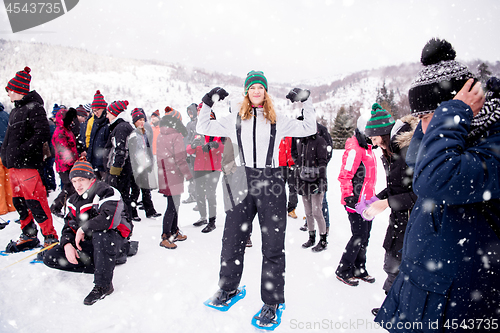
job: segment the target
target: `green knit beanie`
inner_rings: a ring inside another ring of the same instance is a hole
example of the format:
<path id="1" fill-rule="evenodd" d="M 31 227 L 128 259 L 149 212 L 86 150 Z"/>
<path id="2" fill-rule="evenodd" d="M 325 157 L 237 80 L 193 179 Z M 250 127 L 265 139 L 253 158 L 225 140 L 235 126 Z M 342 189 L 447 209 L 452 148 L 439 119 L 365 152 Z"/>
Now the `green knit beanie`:
<path id="1" fill-rule="evenodd" d="M 245 91 L 245 96 L 247 93 L 249 88 L 254 84 L 259 83 L 263 85 L 266 91 L 268 91 L 267 80 L 262 71 L 250 71 L 247 75 L 244 85 Z"/>
<path id="2" fill-rule="evenodd" d="M 377 103 L 372 104 L 371 118 L 368 121 L 365 130 L 365 135 L 369 137 L 380 136 L 385 135 L 390 133 L 395 122 L 392 116 Z"/>

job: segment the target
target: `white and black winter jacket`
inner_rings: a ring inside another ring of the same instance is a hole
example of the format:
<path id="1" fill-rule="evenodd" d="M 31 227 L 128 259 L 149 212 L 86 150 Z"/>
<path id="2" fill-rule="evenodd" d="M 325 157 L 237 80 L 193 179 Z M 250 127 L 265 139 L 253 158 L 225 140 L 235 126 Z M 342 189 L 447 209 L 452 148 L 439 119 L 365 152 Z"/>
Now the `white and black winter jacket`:
<path id="1" fill-rule="evenodd" d="M 263 108 L 253 108 L 257 116 L 250 119 L 241 121 L 241 139 L 243 152 L 247 168 L 265 168 L 270 138 L 271 123 L 263 117 Z M 317 130 L 316 117 L 312 102 L 309 98 L 307 101 L 303 102 L 304 113 L 304 119 L 303 121 L 287 117 L 283 114 L 277 112 L 276 127 L 276 136 L 275 140 L 271 167 L 275 168 L 279 167 L 279 145 L 282 137 L 306 137 L 315 134 Z M 198 117 L 198 121 L 196 129 L 198 133 L 210 136 L 229 137 L 234 145 L 238 142 L 237 138 L 236 127 L 237 117 L 238 113 L 233 113 L 225 117 L 219 117 L 215 120 L 210 120 L 210 116 L 211 108 L 203 102 L 203 106 Z M 238 154 L 237 165 L 241 165 Z"/>

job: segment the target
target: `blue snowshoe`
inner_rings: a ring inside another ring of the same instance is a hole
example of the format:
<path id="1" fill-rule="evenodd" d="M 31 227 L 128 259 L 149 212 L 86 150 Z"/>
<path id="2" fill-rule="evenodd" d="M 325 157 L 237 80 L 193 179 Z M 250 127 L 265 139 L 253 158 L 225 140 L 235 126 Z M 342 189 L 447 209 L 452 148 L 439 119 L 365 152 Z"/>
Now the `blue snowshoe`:
<path id="1" fill-rule="evenodd" d="M 251 323 L 255 327 L 259 329 L 267 330 L 272 331 L 280 325 L 283 311 L 285 308 L 285 304 L 271 305 L 265 304 L 262 308 L 253 318 Z"/>
<path id="2" fill-rule="evenodd" d="M 245 286 L 243 286 L 233 291 L 229 292 L 219 289 L 213 297 L 204 302 L 204 305 L 215 309 L 221 311 L 227 311 L 237 302 L 245 297 L 246 293 Z"/>

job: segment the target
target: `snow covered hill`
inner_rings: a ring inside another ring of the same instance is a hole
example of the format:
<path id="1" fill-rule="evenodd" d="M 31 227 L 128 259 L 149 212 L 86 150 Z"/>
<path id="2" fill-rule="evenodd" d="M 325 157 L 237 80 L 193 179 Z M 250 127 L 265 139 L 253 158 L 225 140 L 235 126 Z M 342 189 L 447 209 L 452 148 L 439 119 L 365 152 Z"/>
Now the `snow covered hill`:
<path id="1" fill-rule="evenodd" d="M 149 115 L 158 108 L 162 113 L 167 105 L 182 112 L 187 123 L 186 107 L 192 103 L 199 103 L 206 92 L 217 86 L 223 87 L 230 93 L 231 107 L 235 109 L 242 96 L 242 89 L 245 73 L 239 73 L 240 76 L 211 72 L 198 68 L 192 68 L 169 62 L 167 53 L 164 62 L 115 57 L 87 52 L 83 49 L 35 43 L 20 42 L 0 39 L 0 84 L 6 84 L 17 72 L 27 66 L 31 68 L 33 77 L 31 89 L 37 90 L 45 101 L 46 110 L 50 112 L 55 103 L 73 107 L 91 102 L 97 89 L 101 91 L 108 103 L 117 100 L 126 100 L 130 101 L 129 110 L 140 106 Z M 361 108 L 369 109 L 376 100 L 378 90 L 385 84 L 388 89 L 394 91 L 395 102 L 405 98 L 411 82 L 422 65 L 416 62 L 344 74 L 329 78 L 313 78 L 300 82 L 275 82 L 272 77 L 268 77 L 270 93 L 278 110 L 294 108 L 293 116 L 300 112 L 295 105 L 291 107 L 285 97 L 290 89 L 297 86 L 309 89 L 319 118 L 323 117 L 328 127 L 332 126 L 336 115 L 341 106 L 352 107 L 356 114 Z M 13 107 L 6 94 L 0 94 L 0 100 L 8 111 Z M 488 64 L 491 71 L 498 76 L 500 72 L 500 61 L 495 64 Z M 475 73 L 480 60 L 468 63 L 469 68 Z"/>

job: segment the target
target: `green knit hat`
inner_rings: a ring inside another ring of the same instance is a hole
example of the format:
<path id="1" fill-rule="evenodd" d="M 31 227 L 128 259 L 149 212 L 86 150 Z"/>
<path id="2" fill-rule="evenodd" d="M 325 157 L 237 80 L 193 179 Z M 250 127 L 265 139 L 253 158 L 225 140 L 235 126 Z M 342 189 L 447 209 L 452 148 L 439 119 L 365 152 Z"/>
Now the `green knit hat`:
<path id="1" fill-rule="evenodd" d="M 390 133 L 395 122 L 392 116 L 377 103 L 372 104 L 371 118 L 368 121 L 365 130 L 365 135 L 369 137 L 386 135 Z"/>
<path id="2" fill-rule="evenodd" d="M 262 71 L 250 71 L 247 75 L 244 85 L 245 91 L 245 96 L 247 93 L 249 88 L 254 84 L 259 83 L 263 85 L 266 91 L 268 91 L 267 80 Z"/>

